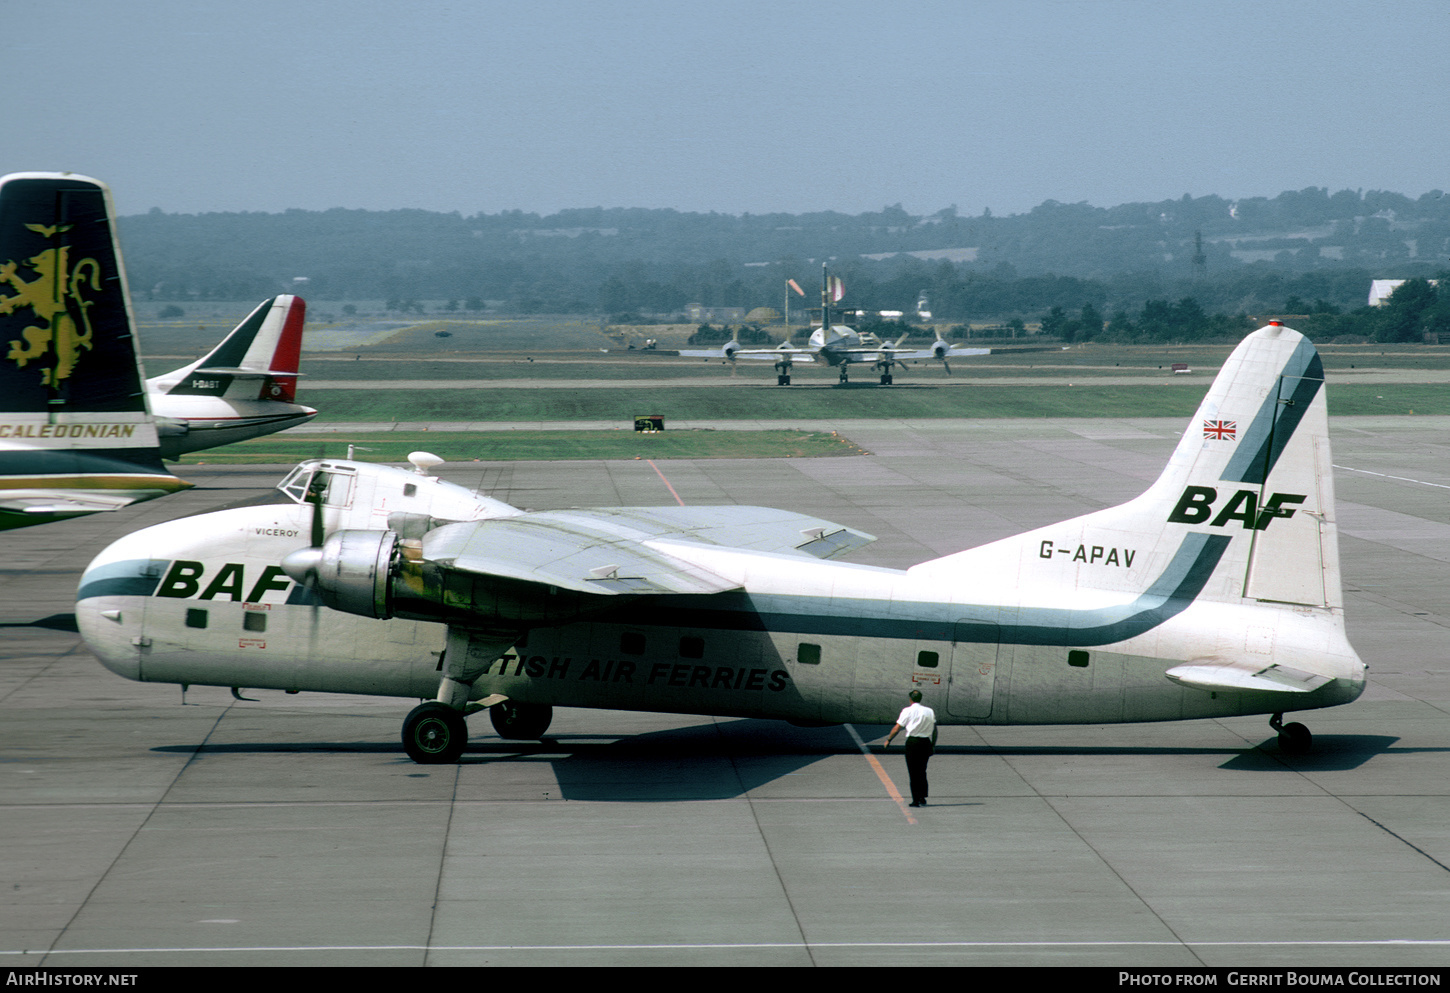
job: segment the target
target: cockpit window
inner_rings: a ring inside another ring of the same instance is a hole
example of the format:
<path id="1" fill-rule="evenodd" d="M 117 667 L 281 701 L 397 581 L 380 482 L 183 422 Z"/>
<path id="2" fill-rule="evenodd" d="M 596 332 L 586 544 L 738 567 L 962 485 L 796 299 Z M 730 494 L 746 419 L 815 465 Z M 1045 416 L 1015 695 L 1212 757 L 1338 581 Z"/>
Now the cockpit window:
<path id="1" fill-rule="evenodd" d="M 306 498 L 306 488 L 312 469 L 300 466 L 295 469 L 278 485 L 278 489 L 285 493 L 298 502 L 304 502 Z"/>
<path id="2" fill-rule="evenodd" d="M 353 474 L 316 470 L 309 466 L 299 466 L 278 485 L 278 489 L 298 503 L 307 503 L 310 491 L 320 492 L 324 505 L 338 507 L 350 504 Z"/>

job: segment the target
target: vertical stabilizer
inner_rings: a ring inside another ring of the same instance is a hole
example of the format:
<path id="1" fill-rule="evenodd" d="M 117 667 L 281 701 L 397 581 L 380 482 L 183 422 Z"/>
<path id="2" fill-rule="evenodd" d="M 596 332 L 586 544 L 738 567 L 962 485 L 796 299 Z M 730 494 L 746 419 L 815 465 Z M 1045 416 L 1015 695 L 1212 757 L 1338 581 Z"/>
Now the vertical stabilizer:
<path id="1" fill-rule="evenodd" d="M 72 414 L 92 412 L 145 414 L 147 410 L 120 252 L 114 236 L 109 189 L 98 181 L 68 174 L 22 173 L 0 178 L 0 343 L 6 361 L 0 362 L 0 404 L 9 412 Z"/>
<path id="2" fill-rule="evenodd" d="M 250 400 L 294 403 L 306 309 L 302 297 L 284 294 L 263 302 L 209 353 L 199 360 L 178 370 L 151 379 L 148 384 L 154 391 L 177 396 L 221 396 L 233 400 Z"/>
<path id="3" fill-rule="evenodd" d="M 1300 334 L 1275 322 L 1247 336 L 1225 362 L 1159 478 L 1145 493 L 1128 503 L 913 567 L 912 572 L 925 576 L 995 576 L 1046 596 L 1070 595 L 1073 591 L 1165 595 L 1174 601 L 1267 602 L 1324 607 L 1342 607 L 1330 451 L 1322 363 L 1313 345 Z"/>
<path id="4" fill-rule="evenodd" d="M 71 174 L 23 173 L 0 177 L 0 403 L 0 528 L 23 526 L 100 510 L 111 510 L 188 486 L 162 467 L 155 424 L 148 411 L 121 256 L 114 234 L 114 212 L 108 188 L 96 180 Z"/>

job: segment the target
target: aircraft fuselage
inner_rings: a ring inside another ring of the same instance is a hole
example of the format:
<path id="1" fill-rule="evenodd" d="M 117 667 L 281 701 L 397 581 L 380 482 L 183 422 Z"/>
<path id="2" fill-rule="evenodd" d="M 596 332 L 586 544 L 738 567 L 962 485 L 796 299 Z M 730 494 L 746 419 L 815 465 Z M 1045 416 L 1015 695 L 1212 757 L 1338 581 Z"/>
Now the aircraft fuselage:
<path id="1" fill-rule="evenodd" d="M 1199 657 L 1243 652 L 1244 631 L 1251 625 L 1267 643 L 1319 645 L 1333 653 L 1330 609 L 1283 612 L 1267 634 L 1262 611 L 1185 597 L 1005 600 L 993 596 L 991 577 L 951 585 L 903 571 L 780 555 L 736 591 L 707 597 L 614 597 L 607 607 L 573 621 L 519 631 L 510 648 L 492 653 L 469 698 L 500 694 L 522 703 L 728 715 L 829 723 L 893 721 L 906 689 L 920 688 L 943 724 L 1030 724 L 1156 721 L 1274 712 L 1284 708 L 1280 694 L 1208 691 L 1166 680 L 1164 668 Z M 308 540 L 308 507 L 278 505 L 207 514 L 207 538 L 176 540 L 176 526 L 157 526 L 122 540 L 135 548 L 96 562 L 82 581 L 77 612 L 88 642 L 111 671 L 138 680 L 430 698 L 437 690 L 449 630 L 443 623 L 412 619 L 371 620 L 312 605 L 309 592 L 286 577 L 278 563 Z M 1364 684 L 1349 650 L 1344 677 L 1303 695 L 1295 710 L 1354 700 Z M 731 550 L 710 549 L 711 567 L 728 571 Z M 1102 555 L 1093 567 L 1128 569 Z M 464 645 L 470 633 L 454 629 L 455 644 Z M 1273 661 L 1293 665 L 1292 655 L 1280 651 Z M 1153 568 L 1144 555 L 1132 567 Z"/>

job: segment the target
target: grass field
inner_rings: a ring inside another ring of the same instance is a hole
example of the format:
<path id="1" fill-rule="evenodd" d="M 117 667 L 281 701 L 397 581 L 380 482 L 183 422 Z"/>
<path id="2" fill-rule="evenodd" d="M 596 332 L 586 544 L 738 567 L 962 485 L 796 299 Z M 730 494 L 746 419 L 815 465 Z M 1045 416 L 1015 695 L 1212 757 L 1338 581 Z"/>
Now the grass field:
<path id="1" fill-rule="evenodd" d="M 728 389 L 648 386 L 569 390 L 439 390 L 420 394 L 406 391 L 327 390 L 309 399 L 322 410 L 316 423 L 359 421 L 525 421 L 615 420 L 623 427 L 631 426 L 636 415 L 659 414 L 671 420 L 769 420 L 855 418 L 1188 417 L 1196 410 L 1207 385 L 1168 380 L 1152 386 L 1068 384 L 1051 386 L 862 386 L 813 388 L 745 387 Z M 1351 385 L 1337 386 L 1328 393 L 1330 415 L 1450 414 L 1450 389 L 1435 384 Z"/>
<path id="2" fill-rule="evenodd" d="M 312 458 L 346 458 L 349 442 L 359 447 L 356 457 L 363 461 L 404 463 L 409 453 L 423 449 L 450 461 L 574 460 L 581 459 L 620 460 L 636 459 L 769 458 L 843 456 L 864 453 L 851 442 L 829 433 L 794 431 L 682 431 L 645 434 L 623 431 L 400 432 L 326 435 L 275 435 L 185 456 L 179 464 L 256 464 L 291 463 Z"/>

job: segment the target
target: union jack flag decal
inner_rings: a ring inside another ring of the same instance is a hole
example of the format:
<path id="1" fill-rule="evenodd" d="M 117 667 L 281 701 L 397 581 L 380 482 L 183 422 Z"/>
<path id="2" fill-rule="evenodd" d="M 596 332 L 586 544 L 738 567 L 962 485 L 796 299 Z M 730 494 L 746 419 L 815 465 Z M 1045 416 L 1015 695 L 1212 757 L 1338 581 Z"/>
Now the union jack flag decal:
<path id="1" fill-rule="evenodd" d="M 1236 421 L 1206 420 L 1204 424 L 1204 438 L 1215 440 L 1236 440 Z"/>

